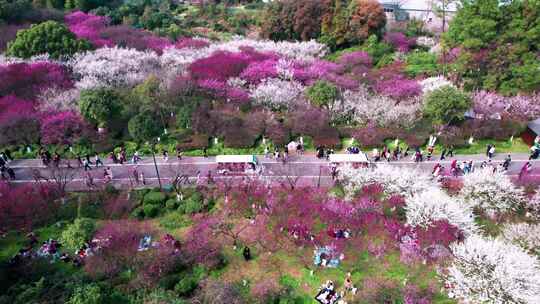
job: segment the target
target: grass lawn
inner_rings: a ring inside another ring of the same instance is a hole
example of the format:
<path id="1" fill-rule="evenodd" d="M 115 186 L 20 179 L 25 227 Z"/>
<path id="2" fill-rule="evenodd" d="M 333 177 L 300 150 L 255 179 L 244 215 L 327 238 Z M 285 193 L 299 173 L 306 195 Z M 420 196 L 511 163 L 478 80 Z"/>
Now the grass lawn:
<path id="1" fill-rule="evenodd" d="M 298 254 L 292 255 L 280 251 L 272 254 L 258 252 L 254 252 L 254 259 L 247 262 L 242 258 L 240 245 L 236 250 L 229 245 L 225 251 L 228 266 L 213 275 L 227 282 L 246 282 L 246 288 L 253 288 L 256 282 L 269 280 L 290 286 L 301 296 L 303 301 L 298 303 L 314 303 L 313 297 L 317 294 L 319 287 L 328 280 L 332 280 L 338 291 L 343 290 L 343 286 L 347 273 L 351 273 L 353 284 L 361 291 L 365 283 L 374 279 L 388 279 L 394 282 L 399 287 L 403 287 L 407 281 L 421 288 L 436 287 L 437 292 L 434 296 L 433 303 L 446 304 L 457 303 L 440 292 L 441 288 L 434 265 L 418 263 L 411 265 L 407 265 L 401 262 L 398 249 L 391 249 L 381 257 L 375 257 L 366 250 L 360 251 L 349 249 L 345 251 L 345 258 L 337 268 L 326 268 L 318 267 L 309 262 L 308 268 L 304 267 L 313 253 L 311 249 L 305 249 Z M 361 301 L 360 294 L 354 295 L 350 294 L 346 296 L 346 301 L 357 300 Z"/>
<path id="2" fill-rule="evenodd" d="M 488 144 L 494 144 L 496 148 L 496 153 L 529 153 L 530 148 L 520 137 L 516 137 L 511 143 L 509 140 L 503 141 L 496 141 L 487 139 L 479 140 L 475 140 L 473 144 L 463 147 L 458 147 L 454 149 L 454 153 L 463 155 L 482 154 L 486 154 L 486 148 Z M 435 144 L 434 156 L 439 155 L 443 151 L 443 146 L 439 144 Z M 395 149 L 395 140 L 386 140 L 385 142 L 390 149 Z M 423 152 L 427 150 L 427 144 L 422 147 Z M 405 146 L 404 142 L 400 142 L 401 147 Z M 349 142 L 352 139 L 348 139 Z"/>

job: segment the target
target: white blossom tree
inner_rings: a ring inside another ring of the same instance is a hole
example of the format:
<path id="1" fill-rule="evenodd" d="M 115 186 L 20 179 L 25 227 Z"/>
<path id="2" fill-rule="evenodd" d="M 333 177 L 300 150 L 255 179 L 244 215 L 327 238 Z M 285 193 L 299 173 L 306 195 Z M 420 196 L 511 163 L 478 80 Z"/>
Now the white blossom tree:
<path id="1" fill-rule="evenodd" d="M 472 208 L 459 199 L 451 197 L 439 188 L 434 187 L 423 192 L 420 192 L 407 199 L 405 208 L 406 212 L 407 223 L 414 227 L 419 226 L 425 228 L 431 226 L 433 222 L 440 220 L 444 220 L 458 228 L 467 236 L 477 231 L 478 229 L 474 221 L 474 217 Z"/>
<path id="2" fill-rule="evenodd" d="M 328 48 L 324 45 L 313 40 L 305 42 L 289 42 L 285 41 L 277 42 L 266 40 L 254 40 L 241 37 L 235 37 L 229 41 L 212 43 L 208 47 L 196 49 L 187 48 L 177 49 L 173 47 L 167 48 L 160 57 L 160 61 L 163 71 L 167 77 L 185 73 L 188 66 L 196 60 L 207 57 L 217 51 L 239 52 L 245 47 L 253 48 L 255 51 L 267 53 L 274 53 L 291 62 L 294 60 L 299 61 L 311 62 L 316 59 L 321 58 L 328 52 Z"/>
<path id="3" fill-rule="evenodd" d="M 79 111 L 78 100 L 80 96 L 80 90 L 76 88 L 67 90 L 64 90 L 56 88 L 50 88 L 41 93 L 38 97 L 39 103 L 39 108 L 43 111 Z"/>
<path id="4" fill-rule="evenodd" d="M 159 72 L 160 68 L 160 62 L 157 54 L 149 51 L 143 52 L 132 49 L 126 49 L 117 47 L 111 48 L 105 47 L 92 51 L 76 54 L 70 63 L 74 73 L 79 79 L 75 86 L 80 89 L 90 89 L 98 87 L 131 87 L 143 81 L 150 75 Z"/>
<path id="5" fill-rule="evenodd" d="M 435 77 L 431 77 L 421 80 L 420 83 L 422 90 L 423 94 L 427 94 L 440 88 L 446 86 L 454 86 L 453 83 L 448 80 L 442 76 L 433 76 Z"/>
<path id="6" fill-rule="evenodd" d="M 386 194 L 398 194 L 410 197 L 424 191 L 430 189 L 436 185 L 429 174 L 424 171 L 417 170 L 417 169 L 379 164 L 375 167 L 363 168 L 354 168 L 350 165 L 346 165 L 340 168 L 338 177 L 345 187 L 346 193 L 353 193 L 360 189 L 364 186 L 376 183 L 382 185 Z"/>
<path id="7" fill-rule="evenodd" d="M 354 121 L 361 124 L 365 124 L 370 121 L 375 122 L 381 126 L 392 126 L 405 128 L 410 127 L 422 117 L 423 101 L 419 98 L 414 98 L 397 102 L 391 98 L 379 95 L 371 95 L 363 86 L 357 91 L 344 91 L 342 100 L 338 101 L 338 105 L 334 107 L 334 115 L 352 113 L 352 117 Z"/>
<path id="8" fill-rule="evenodd" d="M 540 219 L 540 191 L 537 191 L 534 196 L 531 197 L 526 203 L 527 215 L 532 217 L 536 219 Z"/>
<path id="9" fill-rule="evenodd" d="M 302 99 L 302 95 L 305 88 L 299 83 L 295 81 L 290 81 L 274 78 L 270 78 L 264 80 L 258 85 L 250 89 L 250 96 L 256 104 L 261 104 L 275 110 L 280 109 L 287 109 L 299 103 Z"/>
<path id="10" fill-rule="evenodd" d="M 512 224 L 507 224 L 502 228 L 501 238 L 506 241 L 514 244 L 519 246 L 533 254 L 540 255 L 540 224 L 518 223 L 510 223 Z"/>
<path id="11" fill-rule="evenodd" d="M 449 291 L 449 295 L 459 299 L 465 303 L 484 303 L 505 304 L 514 303 L 518 304 L 533 303 L 540 303 L 540 264 L 538 260 L 517 246 L 505 243 L 500 240 L 486 239 L 478 235 L 472 235 L 461 243 L 455 243 L 450 246 L 454 256 L 453 262 L 446 271 L 441 272 Z"/>
<path id="12" fill-rule="evenodd" d="M 507 175 L 501 172 L 494 173 L 490 168 L 476 170 L 472 173 L 465 175 L 463 179 L 463 188 L 461 192 L 462 197 L 470 204 L 474 207 L 486 212 L 489 216 L 493 216 L 510 211 L 526 203 L 526 199 L 523 190 L 515 186 Z"/>

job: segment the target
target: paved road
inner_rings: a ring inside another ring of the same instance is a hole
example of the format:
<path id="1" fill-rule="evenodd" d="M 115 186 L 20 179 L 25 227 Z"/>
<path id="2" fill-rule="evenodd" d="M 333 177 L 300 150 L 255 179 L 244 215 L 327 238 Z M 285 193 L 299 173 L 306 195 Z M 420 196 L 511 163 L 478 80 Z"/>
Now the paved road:
<path id="1" fill-rule="evenodd" d="M 87 174 L 91 175 L 96 185 L 100 188 L 105 183 L 104 174 L 105 167 L 110 167 L 114 176 L 112 182 L 115 186 L 124 188 L 133 187 L 157 186 L 159 183 L 154 164 L 151 157 L 146 157 L 137 164 L 114 164 L 106 162 L 104 167 L 96 168 L 92 165 L 92 170 L 86 172 L 81 168 L 67 169 L 67 161 L 63 161 L 60 169 L 56 173 L 42 165 L 41 161 L 36 159 L 14 160 L 8 165 L 15 170 L 16 180 L 11 182 L 18 184 L 31 183 L 36 183 L 35 175 L 49 176 L 71 180 L 68 189 L 73 190 L 87 190 Z M 333 184 L 329 162 L 323 159 L 319 159 L 312 155 L 292 155 L 285 165 L 280 161 L 257 156 L 263 168 L 261 177 L 269 182 L 300 185 L 318 185 L 327 186 Z M 216 174 L 217 166 L 214 157 L 185 157 L 181 160 L 172 157 L 167 162 L 161 157 L 157 157 L 157 165 L 162 185 L 170 185 L 177 177 L 182 176 L 191 183 L 200 182 L 206 182 L 209 172 L 212 179 L 217 180 L 226 180 L 232 182 L 240 182 L 246 176 L 225 176 Z M 449 168 L 453 158 L 448 158 L 443 161 L 436 160 L 417 163 L 408 158 L 388 163 L 394 166 L 404 166 L 412 168 L 417 168 L 431 172 L 434 165 L 438 162 Z M 528 154 L 514 154 L 508 174 L 517 175 L 523 165 L 528 159 Z M 487 158 L 483 155 L 459 155 L 455 157 L 458 161 L 473 160 L 477 167 Z M 144 174 L 145 184 L 143 185 L 139 178 L 138 184 L 134 176 L 134 171 Z M 494 156 L 493 163 L 500 164 L 506 156 L 502 154 Z M 540 167 L 539 161 L 533 161 L 533 168 Z M 69 160 L 72 166 L 77 167 L 76 160 Z"/>

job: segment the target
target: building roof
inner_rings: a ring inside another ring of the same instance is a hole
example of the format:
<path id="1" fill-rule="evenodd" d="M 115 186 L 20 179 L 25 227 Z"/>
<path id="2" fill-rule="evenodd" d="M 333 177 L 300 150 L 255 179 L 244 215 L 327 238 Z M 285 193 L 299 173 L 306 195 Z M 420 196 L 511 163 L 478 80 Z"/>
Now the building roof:
<path id="1" fill-rule="evenodd" d="M 216 158 L 216 162 L 219 163 L 257 163 L 257 160 L 255 155 L 217 155 Z"/>
<path id="2" fill-rule="evenodd" d="M 361 153 L 357 154 L 330 154 L 329 159 L 330 163 L 364 163 L 369 162 L 366 155 L 364 153 Z"/>

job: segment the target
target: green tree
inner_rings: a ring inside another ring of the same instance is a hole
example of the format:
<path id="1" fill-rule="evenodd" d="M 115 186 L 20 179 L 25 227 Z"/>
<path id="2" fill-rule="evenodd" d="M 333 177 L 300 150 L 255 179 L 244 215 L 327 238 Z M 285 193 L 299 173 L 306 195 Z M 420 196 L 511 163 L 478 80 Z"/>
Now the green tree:
<path id="1" fill-rule="evenodd" d="M 434 123 L 443 124 L 449 123 L 455 120 L 462 120 L 466 111 L 470 109 L 471 105 L 471 100 L 469 95 L 451 86 L 444 86 L 430 93 L 427 97 L 424 109 L 424 115 L 432 120 Z"/>
<path id="2" fill-rule="evenodd" d="M 66 304 L 100 304 L 104 302 L 105 298 L 102 293 L 101 289 L 96 283 L 90 283 L 92 284 L 83 285 L 76 288 L 75 289 L 72 295 Z"/>
<path id="3" fill-rule="evenodd" d="M 331 83 L 326 81 L 320 80 L 308 88 L 306 92 L 308 98 L 312 104 L 321 107 L 329 107 L 333 102 L 333 101 L 337 99 L 339 95 L 339 91 L 337 87 Z"/>
<path id="4" fill-rule="evenodd" d="M 463 6 L 457 13 L 453 19 L 448 31 L 444 35 L 445 42 L 452 46 L 462 45 L 467 48 L 478 49 L 488 46 L 497 36 L 502 16 L 499 4 L 499 0 L 477 0 L 475 1 L 464 1 Z"/>
<path id="5" fill-rule="evenodd" d="M 96 228 L 94 220 L 87 218 L 76 218 L 72 224 L 68 225 L 66 229 L 62 232 L 61 239 L 62 244 L 71 249 L 74 250 L 81 248 L 92 236 Z"/>
<path id="6" fill-rule="evenodd" d="M 47 0 L 46 3 L 47 7 L 53 9 L 63 9 L 64 7 L 64 0 Z"/>
<path id="7" fill-rule="evenodd" d="M 130 119 L 128 123 L 128 128 L 129 132 L 133 139 L 140 141 L 145 141 L 151 139 L 160 135 L 162 130 L 160 127 L 159 120 L 153 112 L 149 111 L 143 111 Z"/>
<path id="8" fill-rule="evenodd" d="M 55 21 L 47 21 L 37 25 L 33 25 L 29 29 L 21 30 L 17 33 L 16 39 L 9 43 L 6 52 L 9 56 L 28 58 L 33 56 L 47 53 L 53 58 L 59 58 L 63 56 L 70 56 L 77 52 L 91 49 L 91 44 L 85 40 L 78 40 L 75 36 L 66 26 Z"/>
<path id="9" fill-rule="evenodd" d="M 114 91 L 110 89 L 98 89 L 94 90 L 88 90 L 82 91 L 80 95 L 79 106 L 82 115 L 89 121 L 101 127 L 105 127 L 109 121 L 117 116 L 119 112 L 121 101 L 119 95 Z"/>
<path id="10" fill-rule="evenodd" d="M 405 72 L 410 76 L 415 77 L 420 75 L 431 76 L 436 75 L 438 71 L 437 56 L 438 55 L 428 52 L 415 51 L 408 54 L 406 58 L 406 63 Z"/>
<path id="11" fill-rule="evenodd" d="M 28 12 L 32 10 L 32 4 L 30 0 L 0 0 L 0 24 L 3 20 L 8 23 L 21 21 L 25 17 Z"/>

